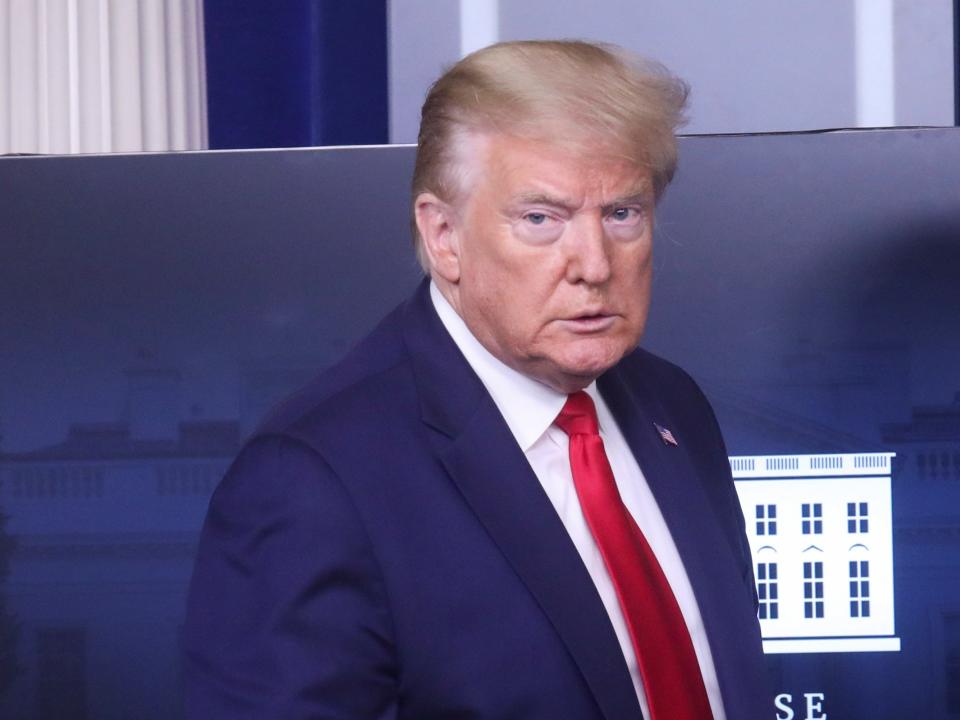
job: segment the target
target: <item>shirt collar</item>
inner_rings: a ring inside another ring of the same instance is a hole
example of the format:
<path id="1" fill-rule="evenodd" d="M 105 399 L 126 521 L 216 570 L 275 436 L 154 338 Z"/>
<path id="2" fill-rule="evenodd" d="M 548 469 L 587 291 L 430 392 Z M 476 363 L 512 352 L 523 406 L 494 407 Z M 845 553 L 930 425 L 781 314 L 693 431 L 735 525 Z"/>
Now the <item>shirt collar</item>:
<path id="1" fill-rule="evenodd" d="M 553 423 L 566 401 L 566 396 L 508 366 L 487 350 L 475 337 L 465 323 L 435 285 L 431 282 L 430 293 L 433 304 L 444 326 L 494 401 L 521 449 L 525 452 L 536 442 Z M 591 395 L 596 396 L 595 388 Z"/>

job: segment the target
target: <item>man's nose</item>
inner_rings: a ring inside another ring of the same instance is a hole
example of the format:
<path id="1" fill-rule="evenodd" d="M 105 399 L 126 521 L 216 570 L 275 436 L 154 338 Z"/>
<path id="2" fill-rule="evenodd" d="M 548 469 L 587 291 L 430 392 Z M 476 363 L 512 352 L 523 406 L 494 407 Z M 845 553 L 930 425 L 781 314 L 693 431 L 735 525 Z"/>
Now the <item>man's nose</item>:
<path id="1" fill-rule="evenodd" d="M 571 236 L 569 240 L 567 263 L 567 280 L 572 283 L 583 282 L 594 285 L 605 283 L 611 275 L 611 264 L 609 254 L 609 240 L 606 235 L 602 217 L 583 217 L 573 224 Z"/>

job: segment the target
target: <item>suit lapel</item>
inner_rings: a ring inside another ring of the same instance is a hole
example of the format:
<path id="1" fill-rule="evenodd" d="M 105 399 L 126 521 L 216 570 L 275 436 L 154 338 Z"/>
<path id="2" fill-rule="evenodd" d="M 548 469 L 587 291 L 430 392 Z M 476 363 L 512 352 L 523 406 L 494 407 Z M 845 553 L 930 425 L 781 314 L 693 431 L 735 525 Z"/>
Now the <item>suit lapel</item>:
<path id="1" fill-rule="evenodd" d="M 437 318 L 424 285 L 408 308 L 405 338 L 413 363 L 424 422 L 435 430 L 435 442 L 441 462 L 484 527 L 547 616 L 576 663 L 604 716 L 610 720 L 641 716 L 639 704 L 614 631 L 595 588 L 567 532 L 496 407 Z"/>
<path id="2" fill-rule="evenodd" d="M 705 627 L 729 720 L 741 716 L 733 709 L 753 704 L 751 697 L 756 686 L 743 683 L 743 677 L 761 678 L 766 671 L 749 641 L 756 623 L 742 580 L 742 568 L 734 556 L 715 509 L 712 505 L 686 448 L 687 443 L 703 442 L 701 438 L 676 437 L 677 446 L 664 442 L 654 424 L 670 427 L 671 419 L 651 389 L 626 384 L 615 369 L 600 379 L 599 388 L 643 472 L 671 533 L 694 591 Z"/>
<path id="3" fill-rule="evenodd" d="M 638 462 L 669 528 L 701 605 L 713 601 L 713 587 L 702 579 L 716 575 L 708 569 L 719 563 L 722 573 L 730 570 L 731 557 L 715 515 L 686 451 L 684 437 L 676 447 L 664 442 L 657 431 L 655 424 L 670 426 L 670 421 L 658 400 L 650 395 L 639 399 L 613 371 L 603 378 L 600 390 Z"/>

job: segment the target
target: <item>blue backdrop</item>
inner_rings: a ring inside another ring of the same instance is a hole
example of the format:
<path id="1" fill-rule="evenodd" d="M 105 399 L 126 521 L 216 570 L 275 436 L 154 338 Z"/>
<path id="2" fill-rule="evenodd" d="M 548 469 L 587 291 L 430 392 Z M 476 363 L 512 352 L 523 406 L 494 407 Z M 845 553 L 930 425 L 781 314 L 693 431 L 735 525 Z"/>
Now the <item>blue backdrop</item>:
<path id="1" fill-rule="evenodd" d="M 332 361 L 412 288 L 419 276 L 407 231 L 412 148 L 0 159 L 0 504 L 18 544 L 0 593 L 20 624 L 14 652 L 23 672 L 0 697 L 0 718 L 170 719 L 180 716 L 177 637 L 196 538 L 211 490 L 248 430 L 272 403 Z M 785 653 L 768 656 L 780 697 L 769 717 L 946 720 L 960 714 L 960 269 L 960 129 L 682 139 L 680 174 L 658 210 L 655 285 L 646 346 L 686 367 L 706 387 L 734 456 L 895 452 L 892 477 L 893 598 L 900 651 Z"/>

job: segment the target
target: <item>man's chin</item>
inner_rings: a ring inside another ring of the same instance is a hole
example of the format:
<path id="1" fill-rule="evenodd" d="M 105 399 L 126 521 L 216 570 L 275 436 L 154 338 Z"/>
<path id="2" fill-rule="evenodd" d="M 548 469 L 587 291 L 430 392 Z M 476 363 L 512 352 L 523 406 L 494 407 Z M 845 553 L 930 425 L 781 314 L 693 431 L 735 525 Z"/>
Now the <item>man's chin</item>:
<path id="1" fill-rule="evenodd" d="M 559 363 L 554 366 L 545 378 L 540 378 L 542 382 L 563 393 L 569 394 L 583 389 L 618 362 L 622 354 L 611 357 L 599 358 L 594 360 L 563 364 Z"/>

